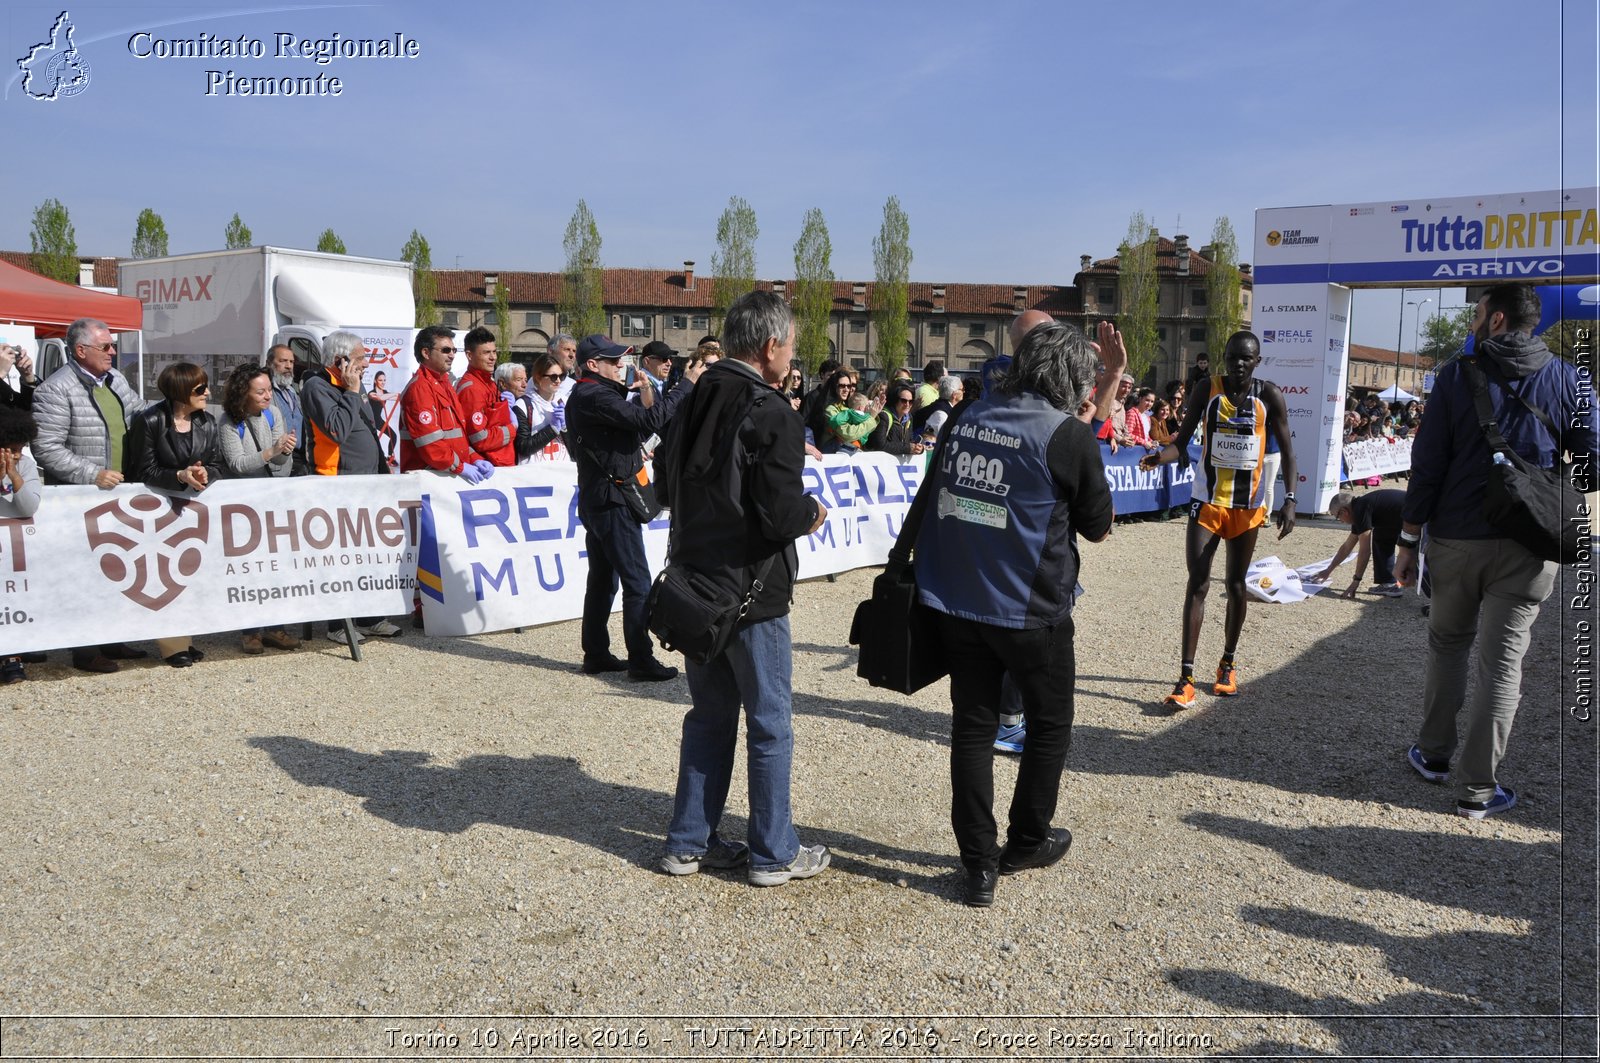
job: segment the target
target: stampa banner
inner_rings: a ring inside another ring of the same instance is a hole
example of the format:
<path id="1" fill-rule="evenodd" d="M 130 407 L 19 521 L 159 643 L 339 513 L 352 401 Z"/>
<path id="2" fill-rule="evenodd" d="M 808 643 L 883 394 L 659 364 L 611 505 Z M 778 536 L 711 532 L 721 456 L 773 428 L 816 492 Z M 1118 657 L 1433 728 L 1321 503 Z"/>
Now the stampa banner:
<path id="1" fill-rule="evenodd" d="M 498 471 L 492 478 L 473 488 L 456 479 L 424 475 L 418 575 L 427 632 L 434 635 L 465 635 L 581 617 L 587 574 L 585 531 L 577 515 L 575 466 L 570 463 L 537 463 Z M 805 463 L 804 490 L 819 497 L 830 511 L 821 529 L 797 542 L 801 579 L 884 563 L 922 476 L 922 461 L 905 464 L 886 454 L 832 455 Z M 653 574 L 665 564 L 669 513 L 644 528 L 645 553 Z"/>
<path id="2" fill-rule="evenodd" d="M 222 481 L 191 498 L 174 498 L 133 485 L 106 492 L 92 487 L 50 487 L 35 517 L 0 519 L 0 650 L 6 653 L 205 633 L 343 617 L 404 614 L 410 610 L 414 591 L 421 504 L 417 478 L 398 476 Z"/>

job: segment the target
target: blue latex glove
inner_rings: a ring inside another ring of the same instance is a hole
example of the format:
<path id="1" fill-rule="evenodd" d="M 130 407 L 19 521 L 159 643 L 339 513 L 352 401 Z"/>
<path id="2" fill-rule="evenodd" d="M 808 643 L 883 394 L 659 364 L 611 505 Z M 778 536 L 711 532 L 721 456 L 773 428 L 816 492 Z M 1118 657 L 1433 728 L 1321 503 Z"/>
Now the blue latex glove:
<path id="1" fill-rule="evenodd" d="M 516 404 L 516 398 L 512 392 L 508 391 L 501 391 L 501 397 L 508 405 L 515 406 Z"/>
<path id="2" fill-rule="evenodd" d="M 549 424 L 559 432 L 564 432 L 566 428 L 566 418 L 565 414 L 564 403 L 554 405 Z"/>
<path id="3" fill-rule="evenodd" d="M 485 459 L 481 459 L 473 463 L 480 475 L 480 479 L 488 479 L 493 475 L 495 468 L 491 462 Z"/>
<path id="4" fill-rule="evenodd" d="M 477 485 L 484 479 L 486 474 L 479 468 L 477 463 L 468 463 L 463 465 L 460 475 L 466 482 L 473 485 Z"/>

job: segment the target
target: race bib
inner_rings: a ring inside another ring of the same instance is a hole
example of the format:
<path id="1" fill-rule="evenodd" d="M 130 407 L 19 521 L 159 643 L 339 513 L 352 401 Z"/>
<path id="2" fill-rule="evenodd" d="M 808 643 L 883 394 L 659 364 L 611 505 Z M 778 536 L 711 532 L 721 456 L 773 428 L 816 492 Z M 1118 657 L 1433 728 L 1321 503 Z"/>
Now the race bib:
<path id="1" fill-rule="evenodd" d="M 1213 467 L 1245 471 L 1255 471 L 1260 461 L 1260 446 L 1252 423 L 1237 424 L 1224 422 L 1216 425 L 1208 440 L 1209 459 Z"/>

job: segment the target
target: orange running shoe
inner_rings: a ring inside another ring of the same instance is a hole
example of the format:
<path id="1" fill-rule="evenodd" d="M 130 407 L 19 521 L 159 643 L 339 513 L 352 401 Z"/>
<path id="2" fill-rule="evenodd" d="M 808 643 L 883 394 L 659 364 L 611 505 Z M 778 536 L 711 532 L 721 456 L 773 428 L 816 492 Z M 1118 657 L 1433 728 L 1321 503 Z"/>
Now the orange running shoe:
<path id="1" fill-rule="evenodd" d="M 1219 663 L 1217 671 L 1217 678 L 1213 688 L 1213 694 L 1219 696 L 1233 696 L 1239 693 L 1236 671 L 1233 666 Z"/>
<path id="2" fill-rule="evenodd" d="M 1187 708 L 1195 703 L 1197 695 L 1192 677 L 1187 677 L 1177 682 L 1172 692 L 1164 698 L 1163 704 L 1171 705 L 1179 709 Z"/>

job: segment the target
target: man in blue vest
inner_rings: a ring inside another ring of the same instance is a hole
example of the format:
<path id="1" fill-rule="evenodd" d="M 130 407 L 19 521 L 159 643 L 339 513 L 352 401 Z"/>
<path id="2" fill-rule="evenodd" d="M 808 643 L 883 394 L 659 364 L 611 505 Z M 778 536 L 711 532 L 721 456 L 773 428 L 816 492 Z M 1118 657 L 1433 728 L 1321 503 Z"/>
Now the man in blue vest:
<path id="1" fill-rule="evenodd" d="M 1098 445 L 1088 424 L 1075 415 L 1094 381 L 1098 352 L 1076 326 L 1050 324 L 1029 331 L 1009 372 L 994 382 L 994 393 L 951 414 L 916 504 L 927 508 L 914 549 L 920 600 L 940 614 L 940 634 L 951 668 L 953 715 L 951 746 L 952 823 L 966 877 L 964 901 L 977 908 L 992 905 L 997 876 L 1053 865 L 1071 845 L 1071 832 L 1051 825 L 1071 736 L 1075 674 L 1072 613 L 1079 565 L 1077 536 L 1101 542 L 1112 529 L 1113 508 Z M 1010 810 L 1007 843 L 1001 848 L 993 808 L 993 758 L 1003 676 L 1008 674 L 1021 696 L 1029 727 Z"/>

